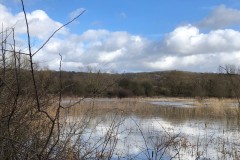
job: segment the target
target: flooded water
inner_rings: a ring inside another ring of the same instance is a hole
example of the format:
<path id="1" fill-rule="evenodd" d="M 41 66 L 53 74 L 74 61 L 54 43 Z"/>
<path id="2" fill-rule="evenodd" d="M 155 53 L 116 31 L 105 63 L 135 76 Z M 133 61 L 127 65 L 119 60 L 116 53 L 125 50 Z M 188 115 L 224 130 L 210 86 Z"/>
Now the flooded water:
<path id="1" fill-rule="evenodd" d="M 149 101 L 148 103 L 161 106 L 165 106 L 180 107 L 190 107 L 190 108 L 194 107 L 194 102 L 182 101 L 177 101 L 179 102 L 173 101 Z"/>
<path id="2" fill-rule="evenodd" d="M 103 151 L 107 153 L 112 152 L 112 159 L 162 159 L 166 160 L 171 159 L 181 159 L 185 160 L 200 159 L 240 159 L 240 125 L 238 119 L 230 116 L 215 117 L 203 116 L 197 115 L 192 102 L 175 102 L 165 101 L 164 103 L 160 103 L 162 109 L 156 111 L 157 113 L 145 115 L 144 113 L 140 114 L 131 113 L 129 114 L 123 114 L 120 112 L 108 112 L 91 117 L 87 129 L 85 129 L 82 137 L 83 141 L 87 143 L 89 148 L 95 148 L 94 152 L 97 153 Z M 73 122 L 82 121 L 81 116 L 73 116 L 68 119 Z M 159 102 L 154 101 L 150 104 L 159 105 Z"/>

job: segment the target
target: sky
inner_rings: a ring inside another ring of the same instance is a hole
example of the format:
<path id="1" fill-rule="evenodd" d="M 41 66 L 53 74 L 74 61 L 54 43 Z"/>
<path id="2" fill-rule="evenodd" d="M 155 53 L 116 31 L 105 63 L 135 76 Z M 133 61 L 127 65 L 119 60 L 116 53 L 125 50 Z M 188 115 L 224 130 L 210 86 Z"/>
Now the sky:
<path id="1" fill-rule="evenodd" d="M 29 23 L 31 37 L 32 51 L 37 50 L 48 38 L 55 30 L 82 12 L 85 11 L 78 19 L 58 32 L 47 44 L 43 49 L 34 56 L 34 60 L 38 63 L 40 68 L 48 68 L 52 70 L 59 70 L 60 54 L 62 55 L 62 69 L 68 71 L 81 71 L 87 68 L 100 69 L 107 72 L 115 72 L 119 73 L 128 72 L 143 72 L 173 70 L 180 70 L 196 72 L 218 72 L 219 66 L 224 66 L 228 64 L 232 64 L 238 66 L 240 61 L 240 0 L 149 0 L 53 0 L 24 0 L 25 7 Z M 27 52 L 26 32 L 26 28 L 21 5 L 20 0 L 0 0 L 0 22 L 3 29 L 15 26 L 17 48 Z"/>

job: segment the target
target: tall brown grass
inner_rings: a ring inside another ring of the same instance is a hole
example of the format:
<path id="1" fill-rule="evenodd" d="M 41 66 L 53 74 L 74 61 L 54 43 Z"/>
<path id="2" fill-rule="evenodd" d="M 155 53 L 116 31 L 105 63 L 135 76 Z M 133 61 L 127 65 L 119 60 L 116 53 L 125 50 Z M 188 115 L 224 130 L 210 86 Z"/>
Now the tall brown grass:
<path id="1" fill-rule="evenodd" d="M 196 99 L 170 98 L 157 99 L 141 98 L 134 98 L 120 99 L 116 98 L 114 99 L 93 99 L 92 101 L 89 99 L 85 99 L 75 106 L 69 109 L 68 111 L 70 115 L 75 115 L 75 116 L 83 114 L 90 110 L 95 114 L 105 114 L 108 112 L 120 112 L 126 114 L 134 114 L 143 117 L 154 116 L 158 117 L 159 116 L 167 118 L 176 118 L 180 119 L 199 118 L 224 118 L 222 117 L 231 118 L 236 118 L 239 112 L 237 107 L 229 106 L 236 101 L 233 99 L 206 99 L 200 100 Z M 193 105 L 189 107 L 164 106 L 151 104 L 150 105 L 149 101 L 173 101 L 177 102 L 182 101 L 189 101 L 193 102 Z"/>

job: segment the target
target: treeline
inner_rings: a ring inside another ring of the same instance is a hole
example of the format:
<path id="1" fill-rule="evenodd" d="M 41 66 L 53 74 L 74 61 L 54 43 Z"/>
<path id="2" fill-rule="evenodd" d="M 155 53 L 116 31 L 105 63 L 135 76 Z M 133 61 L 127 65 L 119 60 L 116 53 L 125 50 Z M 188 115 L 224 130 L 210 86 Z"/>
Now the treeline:
<path id="1" fill-rule="evenodd" d="M 51 71 L 38 71 L 37 75 L 41 79 L 43 87 L 51 94 L 56 94 L 60 92 L 65 95 L 91 97 L 95 96 L 106 97 L 118 97 L 122 98 L 127 97 L 148 97 L 157 96 L 180 97 L 227 97 L 229 98 L 236 97 L 240 88 L 239 79 L 240 81 L 240 76 L 236 74 L 231 74 L 231 75 L 219 73 L 220 74 L 210 73 L 197 73 L 177 71 L 156 72 L 142 73 L 111 74 L 103 73 L 100 72 L 96 73 L 74 72 L 61 72 Z"/>

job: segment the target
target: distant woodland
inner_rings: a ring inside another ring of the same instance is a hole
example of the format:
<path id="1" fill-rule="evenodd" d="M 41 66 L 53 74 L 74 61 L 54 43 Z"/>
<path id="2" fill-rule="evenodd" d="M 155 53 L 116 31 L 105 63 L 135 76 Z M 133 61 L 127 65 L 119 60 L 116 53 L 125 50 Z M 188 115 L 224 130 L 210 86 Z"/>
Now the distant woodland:
<path id="1" fill-rule="evenodd" d="M 117 97 L 121 98 L 130 97 L 159 97 L 163 96 L 170 97 L 215 97 L 219 98 L 223 97 L 232 98 L 238 96 L 238 92 L 240 91 L 240 75 L 236 74 L 210 73 L 199 73 L 176 71 L 155 72 L 137 73 L 114 74 L 110 74 L 98 72 L 91 73 L 79 72 L 68 72 L 62 71 L 60 76 L 60 72 L 47 70 L 49 71 L 37 71 L 42 87 L 50 94 L 57 94 L 60 92 L 66 96 L 98 97 Z M 59 78 L 61 75 L 61 81 Z"/>

